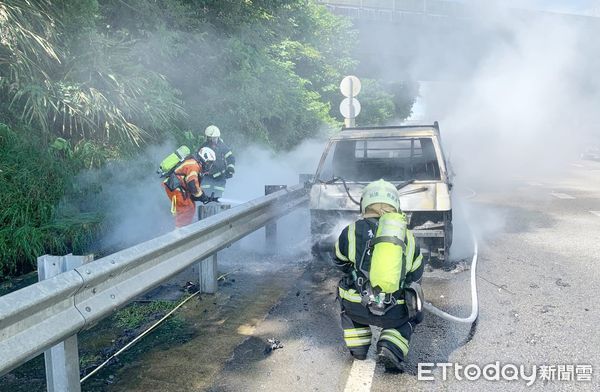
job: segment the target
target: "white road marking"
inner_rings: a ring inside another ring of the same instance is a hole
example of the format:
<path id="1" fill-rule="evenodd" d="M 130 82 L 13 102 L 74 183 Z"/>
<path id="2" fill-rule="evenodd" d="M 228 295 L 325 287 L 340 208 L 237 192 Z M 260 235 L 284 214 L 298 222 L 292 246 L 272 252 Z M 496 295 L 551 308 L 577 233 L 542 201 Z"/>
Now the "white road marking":
<path id="1" fill-rule="evenodd" d="M 373 328 L 372 326 L 373 339 L 367 355 L 367 359 L 363 360 L 354 360 L 345 387 L 344 392 L 370 392 L 376 365 L 376 345 L 380 332 L 379 328 Z"/>
<path id="2" fill-rule="evenodd" d="M 575 199 L 575 197 L 564 193 L 556 192 L 551 192 L 551 195 L 557 198 L 562 199 Z"/>
<path id="3" fill-rule="evenodd" d="M 600 217 L 600 211 L 589 211 L 590 213 L 599 217 Z"/>
<path id="4" fill-rule="evenodd" d="M 575 167 L 582 168 L 586 167 L 585 166 L 581 164 L 574 163 L 570 164 Z"/>
<path id="5" fill-rule="evenodd" d="M 528 182 L 528 185 L 533 186 L 543 186 L 543 184 L 538 182 Z"/>
<path id="6" fill-rule="evenodd" d="M 369 392 L 371 389 L 373 377 L 376 365 L 375 358 L 370 358 L 368 356 L 366 360 L 354 360 L 344 391 L 347 392 Z"/>

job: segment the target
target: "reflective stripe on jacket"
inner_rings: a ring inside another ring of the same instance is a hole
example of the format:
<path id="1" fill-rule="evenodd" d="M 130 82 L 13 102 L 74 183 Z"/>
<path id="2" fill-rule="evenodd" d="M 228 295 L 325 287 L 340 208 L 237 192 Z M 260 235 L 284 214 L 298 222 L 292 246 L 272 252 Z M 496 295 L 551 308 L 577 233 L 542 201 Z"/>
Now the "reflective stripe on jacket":
<path id="1" fill-rule="evenodd" d="M 231 150 L 220 138 L 216 144 L 217 145 L 211 144 L 208 140 L 200 147 L 208 147 L 214 150 L 216 155 L 216 160 L 212 166 L 208 174 L 209 175 L 215 178 L 217 178 L 224 175 L 226 171 L 230 171 L 232 174 L 235 170 L 235 158 Z"/>
<path id="2" fill-rule="evenodd" d="M 178 165 L 174 172 L 174 173 L 179 179 L 184 188 L 183 190 L 196 197 L 201 196 L 202 192 L 200 178 L 200 174 L 202 171 L 202 166 L 196 159 L 192 158 L 188 158 Z"/>
<path id="3" fill-rule="evenodd" d="M 340 267 L 345 267 L 349 265 L 354 268 L 356 264 L 360 259 L 365 251 L 368 241 L 374 237 L 377 230 L 377 226 L 378 218 L 371 218 L 367 219 L 361 219 L 349 225 L 343 229 L 335 244 L 335 264 Z M 422 257 L 419 246 L 416 244 L 414 236 L 411 231 L 407 229 L 405 247 L 404 253 L 406 262 L 406 281 L 420 281 L 423 272 Z M 370 264 L 370 260 L 366 258 L 363 268 L 369 270 Z"/>

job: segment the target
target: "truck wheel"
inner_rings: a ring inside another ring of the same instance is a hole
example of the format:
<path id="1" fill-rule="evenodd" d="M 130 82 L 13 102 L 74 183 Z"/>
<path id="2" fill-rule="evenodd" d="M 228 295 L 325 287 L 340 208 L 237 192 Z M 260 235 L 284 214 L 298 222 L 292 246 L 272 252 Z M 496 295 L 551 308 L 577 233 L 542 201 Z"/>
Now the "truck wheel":
<path id="1" fill-rule="evenodd" d="M 317 214 L 313 214 L 311 217 L 311 252 L 313 257 L 318 260 L 322 260 L 329 261 L 333 256 L 331 247 L 327 246 L 325 243 L 326 235 L 328 227 L 329 227 L 327 223 L 322 217 Z"/>
<path id="2" fill-rule="evenodd" d="M 444 261 L 447 263 L 450 259 L 450 249 L 452 244 L 453 236 L 453 228 L 451 212 L 445 216 L 444 223 Z"/>

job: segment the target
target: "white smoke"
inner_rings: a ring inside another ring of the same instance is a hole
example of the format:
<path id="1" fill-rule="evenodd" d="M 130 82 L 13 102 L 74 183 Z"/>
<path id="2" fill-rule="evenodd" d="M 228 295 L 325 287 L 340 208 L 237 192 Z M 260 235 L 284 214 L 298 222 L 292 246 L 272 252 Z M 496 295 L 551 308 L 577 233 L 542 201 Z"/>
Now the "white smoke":
<path id="1" fill-rule="evenodd" d="M 228 181 L 226 190 L 224 194 L 224 198 L 240 201 L 246 201 L 265 195 L 265 185 L 293 185 L 299 183 L 299 174 L 314 174 L 326 144 L 325 140 L 310 139 L 303 142 L 299 146 L 288 152 L 277 153 L 257 145 L 249 146 L 240 151 L 234 151 L 236 158 L 236 172 L 234 177 Z"/>
<path id="2" fill-rule="evenodd" d="M 300 174 L 314 174 L 326 144 L 326 140 L 311 139 L 305 141 L 289 152 L 276 153 L 263 147 L 254 145 L 236 153 L 236 172 L 234 177 L 228 181 L 226 190 L 223 196 L 223 201 L 243 202 L 264 196 L 265 192 L 265 185 L 285 185 L 290 186 L 298 184 Z M 259 252 L 275 252 L 279 254 L 294 255 L 309 251 L 311 245 L 307 242 L 309 237 L 309 210 L 301 209 L 292 214 L 285 216 L 278 221 L 277 232 L 277 243 L 266 245 L 264 229 L 259 230 L 243 239 L 241 245 L 243 249 Z"/>
<path id="3" fill-rule="evenodd" d="M 90 203 L 104 214 L 106 227 L 105 234 L 96 248 L 101 253 L 111 252 L 131 246 L 158 236 L 174 229 L 174 218 L 170 212 L 170 204 L 162 185 L 162 180 L 156 173 L 159 163 L 177 147 L 173 141 L 159 146 L 151 146 L 133 160 L 112 162 L 102 169 L 87 171 L 81 174 L 77 180 L 85 187 L 91 184 L 101 184 L 101 188 L 94 196 L 90 195 Z M 314 174 L 326 141 L 308 140 L 290 152 L 276 153 L 258 145 L 249 146 L 239 151 L 233 150 L 236 157 L 236 172 L 233 178 L 229 179 L 223 197 L 223 202 L 234 206 L 265 195 L 265 185 L 294 185 L 299 183 L 299 173 Z M 282 243 L 290 241 L 301 232 L 308 237 L 308 212 L 304 214 L 294 214 L 294 218 L 284 218 L 278 228 L 279 236 Z M 265 250 L 263 230 L 261 230 L 243 242 L 250 248 L 261 251 Z"/>
<path id="4" fill-rule="evenodd" d="M 485 57 L 473 67 L 468 78 L 454 83 L 432 84 L 422 92 L 427 118 L 440 120 L 444 140 L 451 153 L 454 167 L 459 176 L 458 181 L 477 186 L 495 184 L 504 185 L 518 177 L 552 174 L 577 157 L 578 149 L 595 132 L 600 120 L 593 106 L 599 99 L 597 67 L 597 44 L 585 48 L 581 44 L 589 34 L 587 24 L 554 16 L 543 16 L 533 20 L 517 20 L 510 17 L 510 13 L 489 12 L 477 15 L 481 20 L 472 28 L 492 29 L 498 33 L 490 40 Z M 472 35 L 477 41 L 477 30 Z"/>
<path id="5" fill-rule="evenodd" d="M 170 211 L 170 203 L 161 184 L 161 180 L 156 171 L 163 158 L 175 150 L 175 143 L 167 143 L 160 146 L 151 146 L 134 159 L 125 161 L 115 161 L 111 162 L 101 169 L 83 172 L 77 180 L 82 184 L 100 184 L 100 189 L 98 193 L 90 196 L 95 204 L 93 208 L 100 211 L 105 217 L 105 229 L 103 238 L 97 246 L 97 250 L 103 253 L 115 251 L 144 241 L 165 233 L 174 227 L 174 221 Z"/>
<path id="6" fill-rule="evenodd" d="M 482 206 L 474 206 L 460 198 L 475 191 L 500 190 L 528 181 L 550 178 L 568 169 L 570 163 L 578 159 L 582 147 L 591 141 L 597 143 L 600 132 L 600 113 L 595 107 L 600 100 L 600 47 L 593 38 L 599 29 L 600 19 L 532 13 L 527 18 L 523 13 L 487 4 L 477 9 L 463 26 L 469 29 L 462 47 L 471 48 L 480 55 L 461 65 L 463 69 L 439 67 L 439 76 L 442 82 L 421 83 L 419 106 L 420 122 L 430 123 L 436 120 L 440 122 L 442 138 L 456 174 L 454 186 L 455 232 L 454 255 L 465 256 L 470 246 L 464 216 L 480 238 L 498 232 L 506 223 L 501 213 Z M 449 48 L 448 53 L 440 54 L 440 58 L 450 58 L 454 55 Z M 514 6 L 525 7 L 525 3 L 513 1 Z M 417 68 L 412 74 L 420 74 Z M 416 68 L 421 66 L 417 59 Z M 533 9 L 536 4 L 529 2 Z"/>

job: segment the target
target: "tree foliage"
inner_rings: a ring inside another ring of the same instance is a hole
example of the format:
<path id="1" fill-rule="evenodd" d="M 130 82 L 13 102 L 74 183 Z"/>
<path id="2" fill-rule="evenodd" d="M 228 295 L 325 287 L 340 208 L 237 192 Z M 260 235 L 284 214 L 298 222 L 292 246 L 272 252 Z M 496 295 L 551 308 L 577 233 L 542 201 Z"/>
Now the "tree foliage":
<path id="1" fill-rule="evenodd" d="M 3 0 L 0 4 L 0 30 L 3 38 L 0 42 L 0 91 L 19 120 L 42 131 L 50 139 L 54 136 L 66 137 L 77 142 L 84 139 L 104 142 L 129 143 L 138 145 L 150 136 L 152 131 L 160 129 L 183 115 L 176 92 L 161 75 L 139 66 L 131 51 L 134 42 L 105 36 L 93 27 L 95 1 L 79 2 L 71 9 L 73 2 L 57 2 L 57 8 L 48 0 Z M 88 13 L 80 13 L 86 4 Z M 77 31 L 74 21 L 79 23 L 81 29 Z"/>
<path id="2" fill-rule="evenodd" d="M 100 223 L 100 217 L 95 214 L 82 214 L 79 208 L 70 214 L 60 203 L 64 196 L 73 189 L 72 176 L 77 172 L 79 155 L 74 155 L 70 161 L 61 160 L 57 154 L 61 154 L 58 148 L 39 149 L 39 141 L 36 137 L 24 138 L 0 122 L 0 183 L 2 187 L 2 196 L 0 202 L 0 276 L 29 269 L 39 255 L 46 253 L 64 254 L 74 251 L 83 251 L 93 238 L 93 233 Z"/>
<path id="3" fill-rule="evenodd" d="M 0 127 L 0 185 L 3 195 L 0 237 L 0 258 L 3 272 L 23 271 L 41 252 L 60 252 L 83 247 L 100 225 L 100 215 L 84 202 L 87 190 L 78 189 L 73 180 L 81 169 L 102 167 L 110 159 L 131 157 L 145 146 L 173 138 L 181 142 L 195 141 L 207 125 L 216 123 L 222 130 L 226 141 L 235 147 L 257 142 L 275 149 L 290 149 L 305 139 L 341 126 L 338 85 L 343 76 L 352 72 L 357 62 L 352 58 L 350 45 L 356 34 L 348 20 L 332 14 L 313 0 L 0 0 L 0 122 L 10 125 Z M 383 86 L 379 81 L 364 81 L 361 123 L 380 124 L 395 118 L 404 118 L 410 113 L 411 91 L 409 87 Z M 14 180 L 22 170 L 27 183 Z"/>
<path id="4" fill-rule="evenodd" d="M 331 14 L 315 3 L 297 0 L 240 2 L 236 1 L 193 1 L 185 2 L 132 0 L 128 2 L 109 0 L 100 6 L 106 10 L 105 24 L 113 31 L 136 38 L 138 56 L 147 67 L 161 73 L 181 92 L 188 118 L 181 125 L 199 132 L 211 123 L 217 124 L 228 134 L 233 134 L 240 145 L 251 142 L 268 144 L 275 148 L 290 148 L 306 137 L 314 136 L 325 126 L 338 125 L 329 102 L 335 93 L 340 79 L 355 63 L 349 56 L 349 48 L 340 37 L 349 33 L 350 26 L 348 22 Z"/>

